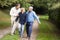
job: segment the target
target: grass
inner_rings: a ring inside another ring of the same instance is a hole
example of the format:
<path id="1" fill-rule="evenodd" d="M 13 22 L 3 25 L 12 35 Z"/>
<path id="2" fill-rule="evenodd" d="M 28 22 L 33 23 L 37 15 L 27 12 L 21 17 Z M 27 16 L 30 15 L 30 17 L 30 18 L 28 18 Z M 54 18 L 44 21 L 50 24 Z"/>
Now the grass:
<path id="1" fill-rule="evenodd" d="M 39 32 L 36 40 L 60 40 L 59 32 L 58 34 L 57 31 L 56 26 L 52 24 L 52 23 L 48 21 L 48 16 L 46 14 L 45 16 L 43 15 L 40 16 L 41 25 L 39 25 Z"/>
<path id="2" fill-rule="evenodd" d="M 0 10 L 0 29 L 3 29 L 10 26 L 10 19 L 9 12 L 6 11 L 8 10 Z"/>
<path id="3" fill-rule="evenodd" d="M 9 10 L 0 10 L 0 29 L 4 29 L 8 27 L 10 27 L 10 21 Z M 19 36 L 17 31 L 16 30 L 16 35 L 11 36 L 10 34 L 5 35 L 2 39 L 0 39 L 1 40 L 18 40 L 19 37 L 17 36 Z"/>
<path id="4" fill-rule="evenodd" d="M 40 17 L 41 25 L 39 25 L 39 32 L 37 36 L 37 39 L 35 40 L 60 40 L 60 37 L 58 33 L 56 33 L 57 31 L 56 26 L 55 28 L 55 24 L 54 26 L 51 22 L 48 21 L 48 16 L 46 15 L 41 15 Z M 5 36 L 1 39 L 0 40 L 18 40 L 19 38 L 18 32 L 16 32 L 16 34 L 12 36 L 8 34 L 8 35 Z"/>
<path id="5" fill-rule="evenodd" d="M 18 32 L 16 30 L 16 34 L 12 36 L 12 35 L 9 34 L 5 36 L 1 39 L 0 40 L 18 40 L 19 38 Z"/>

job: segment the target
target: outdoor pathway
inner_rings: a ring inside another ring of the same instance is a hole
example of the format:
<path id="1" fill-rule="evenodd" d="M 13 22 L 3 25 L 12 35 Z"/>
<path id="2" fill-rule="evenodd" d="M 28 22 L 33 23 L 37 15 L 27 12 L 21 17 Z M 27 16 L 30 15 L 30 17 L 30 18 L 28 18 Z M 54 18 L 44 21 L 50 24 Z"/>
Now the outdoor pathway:
<path id="1" fill-rule="evenodd" d="M 10 28 L 1 29 L 0 32 L 0 38 L 4 37 L 6 34 L 10 33 L 11 28 L 9 27 Z"/>
<path id="2" fill-rule="evenodd" d="M 36 40 L 37 35 L 39 30 L 38 28 L 38 24 L 37 21 L 34 21 L 32 34 L 31 36 L 31 40 Z M 6 34 L 10 33 L 11 29 L 11 27 L 10 27 L 8 28 L 7 28 L 0 30 L 0 38 L 4 37 Z M 23 40 L 27 40 L 26 36 L 27 38 L 26 33 L 25 31 Z"/>

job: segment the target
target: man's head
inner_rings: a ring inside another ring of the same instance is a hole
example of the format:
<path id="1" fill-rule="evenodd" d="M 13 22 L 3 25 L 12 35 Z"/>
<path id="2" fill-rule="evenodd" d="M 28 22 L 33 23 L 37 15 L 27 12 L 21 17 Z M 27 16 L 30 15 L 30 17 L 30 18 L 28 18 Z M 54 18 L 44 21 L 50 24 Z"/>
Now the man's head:
<path id="1" fill-rule="evenodd" d="M 20 8 L 20 4 L 16 4 L 15 6 L 17 10 L 18 9 Z"/>
<path id="2" fill-rule="evenodd" d="M 33 9 L 33 7 L 31 5 L 29 8 L 29 11 L 32 11 Z"/>

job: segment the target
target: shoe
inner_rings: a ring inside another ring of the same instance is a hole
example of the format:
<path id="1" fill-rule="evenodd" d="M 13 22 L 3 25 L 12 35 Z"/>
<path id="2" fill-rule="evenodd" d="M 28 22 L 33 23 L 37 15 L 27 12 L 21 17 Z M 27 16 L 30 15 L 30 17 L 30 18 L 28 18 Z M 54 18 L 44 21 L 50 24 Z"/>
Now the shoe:
<path id="1" fill-rule="evenodd" d="M 20 39 L 21 40 L 23 40 L 22 36 Z"/>
<path id="2" fill-rule="evenodd" d="M 14 33 L 16 32 L 12 33 L 10 34 L 12 35 L 16 34 Z"/>
<path id="3" fill-rule="evenodd" d="M 28 40 L 30 40 L 30 37 L 28 37 Z"/>

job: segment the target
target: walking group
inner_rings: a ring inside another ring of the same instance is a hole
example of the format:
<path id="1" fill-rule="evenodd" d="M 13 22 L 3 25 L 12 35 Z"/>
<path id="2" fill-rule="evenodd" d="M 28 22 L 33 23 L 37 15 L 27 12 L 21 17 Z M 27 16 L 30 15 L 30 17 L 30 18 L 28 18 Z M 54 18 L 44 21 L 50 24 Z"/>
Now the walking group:
<path id="1" fill-rule="evenodd" d="M 34 11 L 33 12 L 33 7 L 31 5 L 28 9 L 26 13 L 24 6 L 23 8 L 22 6 L 20 9 L 20 4 L 16 4 L 15 6 L 11 8 L 10 12 L 11 18 L 11 24 L 12 30 L 11 31 L 11 35 L 14 35 L 16 28 L 18 28 L 18 31 L 21 38 L 23 38 L 24 30 L 25 26 L 26 27 L 26 31 L 28 40 L 30 40 L 31 35 L 32 31 L 32 28 L 35 18 L 40 25 L 42 23 L 40 22 L 38 17 Z"/>

